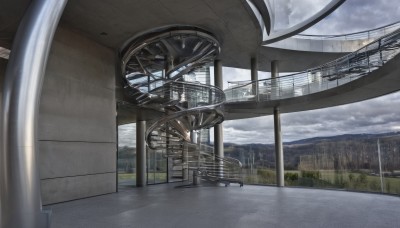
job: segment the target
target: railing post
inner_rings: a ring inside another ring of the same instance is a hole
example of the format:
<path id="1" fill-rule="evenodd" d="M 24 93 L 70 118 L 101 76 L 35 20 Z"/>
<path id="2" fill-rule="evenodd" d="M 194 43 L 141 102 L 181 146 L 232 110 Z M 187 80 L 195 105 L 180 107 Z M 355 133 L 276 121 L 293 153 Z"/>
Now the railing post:
<path id="1" fill-rule="evenodd" d="M 368 46 L 369 46 L 368 44 L 365 48 L 365 52 L 367 57 L 368 70 L 369 74 L 371 72 L 370 65 L 370 61 L 368 51 Z"/>
<path id="2" fill-rule="evenodd" d="M 383 66 L 383 63 L 384 65 L 382 56 L 381 43 L 381 39 L 379 39 L 378 50 L 379 48 L 380 57 L 380 61 Z"/>
<path id="3" fill-rule="evenodd" d="M 293 89 L 292 94 L 294 95 L 292 95 L 294 98 L 295 94 L 295 85 L 293 84 L 295 84 L 294 80 L 294 76 L 292 76 L 292 91 Z"/>

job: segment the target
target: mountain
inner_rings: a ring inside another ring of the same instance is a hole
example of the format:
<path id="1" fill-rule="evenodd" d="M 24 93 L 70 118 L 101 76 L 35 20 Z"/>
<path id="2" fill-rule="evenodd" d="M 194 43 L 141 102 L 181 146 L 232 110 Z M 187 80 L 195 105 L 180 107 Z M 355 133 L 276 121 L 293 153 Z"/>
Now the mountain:
<path id="1" fill-rule="evenodd" d="M 313 144 L 326 141 L 346 141 L 351 140 L 372 139 L 385 138 L 387 137 L 400 136 L 400 132 L 387 132 L 389 133 L 373 134 L 346 134 L 334 136 L 318 137 L 303 139 L 295 141 L 289 142 L 285 142 L 284 145 L 308 144 Z"/>
<path id="2" fill-rule="evenodd" d="M 400 132 L 389 132 L 378 134 L 349 134 L 326 137 L 318 137 L 305 139 L 284 143 L 284 157 L 285 169 L 315 170 L 319 169 L 352 170 L 361 170 L 365 169 L 372 170 L 378 169 L 377 139 L 380 139 L 383 169 L 388 170 L 400 170 Z M 231 143 L 225 143 L 224 146 L 226 156 L 232 157 L 240 160 L 245 166 L 266 167 L 273 168 L 275 165 L 275 150 L 273 144 L 251 144 L 239 145 Z"/>

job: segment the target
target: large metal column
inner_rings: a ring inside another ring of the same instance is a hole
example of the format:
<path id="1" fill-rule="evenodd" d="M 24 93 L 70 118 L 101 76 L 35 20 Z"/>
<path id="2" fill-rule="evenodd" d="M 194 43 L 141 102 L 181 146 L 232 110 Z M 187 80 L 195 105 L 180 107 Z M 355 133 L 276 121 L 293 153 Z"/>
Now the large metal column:
<path id="1" fill-rule="evenodd" d="M 146 165 L 147 160 L 146 159 L 146 146 L 145 137 L 146 125 L 146 121 L 142 120 L 138 120 L 136 123 L 136 186 L 138 187 L 142 187 L 146 186 L 147 180 L 146 176 L 147 172 Z"/>
<path id="2" fill-rule="evenodd" d="M 256 58 L 251 58 L 251 80 L 254 82 L 254 81 L 258 81 L 258 63 Z M 258 100 L 258 83 L 254 83 L 252 88 L 252 94 L 256 96 L 257 102 Z"/>
<path id="3" fill-rule="evenodd" d="M 37 122 L 41 90 L 49 52 L 55 31 L 67 1 L 68 0 L 33 0 L 23 18 L 13 41 L 12 51 L 8 62 L 3 89 L 3 95 L 1 107 L 0 141 L 0 223 L 2 228 L 17 227 L 44 227 L 49 226 L 46 214 L 42 214 L 40 180 L 38 166 L 37 141 Z"/>
<path id="4" fill-rule="evenodd" d="M 214 150 L 216 155 L 220 157 L 224 157 L 224 153 L 223 136 L 223 128 L 222 124 L 218 124 L 214 126 Z M 222 89 L 223 87 L 223 83 L 222 66 L 222 62 L 219 60 L 215 60 L 214 63 L 214 85 Z"/>
<path id="5" fill-rule="evenodd" d="M 279 187 L 283 187 L 284 185 L 284 168 L 283 147 L 281 133 L 281 129 L 280 114 L 279 107 L 274 107 L 274 126 L 275 144 L 275 148 L 276 170 L 276 178 L 277 186 Z M 271 64 L 271 78 L 276 78 L 279 76 L 278 65 L 278 61 L 272 61 Z M 278 92 L 280 90 L 277 88 L 278 84 L 274 83 L 275 88 Z"/>

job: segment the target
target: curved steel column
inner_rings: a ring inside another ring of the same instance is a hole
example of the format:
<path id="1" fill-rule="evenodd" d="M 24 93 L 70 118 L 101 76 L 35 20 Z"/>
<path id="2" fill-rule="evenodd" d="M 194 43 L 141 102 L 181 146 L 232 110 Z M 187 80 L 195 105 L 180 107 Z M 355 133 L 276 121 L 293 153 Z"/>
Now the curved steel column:
<path id="1" fill-rule="evenodd" d="M 14 40 L 12 50 L 7 67 L 3 89 L 3 96 L 1 109 L 0 166 L 0 208 L 1 212 L 0 223 L 2 228 L 15 227 L 40 227 L 41 203 L 40 181 L 38 167 L 37 142 L 37 120 L 42 83 L 46 66 L 48 55 L 56 28 L 61 15 L 66 4 L 67 0 L 33 0 L 20 24 Z"/>

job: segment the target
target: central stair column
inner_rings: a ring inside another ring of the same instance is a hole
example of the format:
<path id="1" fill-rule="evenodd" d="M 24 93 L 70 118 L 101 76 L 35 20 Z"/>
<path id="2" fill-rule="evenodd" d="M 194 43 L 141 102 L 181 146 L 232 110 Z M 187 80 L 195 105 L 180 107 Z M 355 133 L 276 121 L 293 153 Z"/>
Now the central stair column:
<path id="1" fill-rule="evenodd" d="M 214 127 L 214 151 L 215 155 L 221 158 L 225 157 L 224 156 L 223 134 L 223 127 L 222 123 L 220 124 L 216 124 Z M 222 62 L 219 60 L 215 60 L 214 63 L 214 85 L 219 88 L 223 90 L 223 83 L 222 66 Z M 223 172 L 222 168 L 223 164 L 218 164 L 217 162 L 217 166 L 219 166 L 218 173 L 217 177 L 223 177 L 222 172 L 223 174 Z"/>
<path id="2" fill-rule="evenodd" d="M 277 106 L 275 107 L 274 108 L 274 126 L 275 144 L 275 148 L 276 170 L 276 178 L 277 186 L 279 187 L 283 187 L 284 185 L 284 168 L 283 151 L 283 147 L 281 133 L 280 112 L 279 107 Z M 273 79 L 278 77 L 279 75 L 278 65 L 278 61 L 272 61 L 271 64 L 271 78 Z M 278 83 L 274 83 L 273 87 L 278 91 L 279 91 L 279 87 L 278 89 L 279 84 Z"/>
<path id="3" fill-rule="evenodd" d="M 142 187 L 146 186 L 146 147 L 145 136 L 146 126 L 146 122 L 147 121 L 138 119 L 136 122 L 136 157 L 136 186 L 138 187 Z"/>

